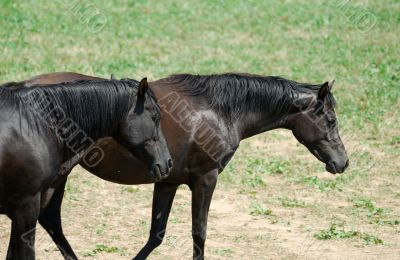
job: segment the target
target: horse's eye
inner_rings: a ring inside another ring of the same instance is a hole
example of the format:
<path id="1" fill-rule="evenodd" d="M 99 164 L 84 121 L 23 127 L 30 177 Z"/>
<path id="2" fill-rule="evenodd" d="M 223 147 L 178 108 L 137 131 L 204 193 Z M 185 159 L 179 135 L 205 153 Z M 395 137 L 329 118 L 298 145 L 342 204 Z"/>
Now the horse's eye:
<path id="1" fill-rule="evenodd" d="M 328 119 L 328 122 L 331 124 L 335 124 L 336 123 L 336 119 L 335 118 L 332 118 Z"/>

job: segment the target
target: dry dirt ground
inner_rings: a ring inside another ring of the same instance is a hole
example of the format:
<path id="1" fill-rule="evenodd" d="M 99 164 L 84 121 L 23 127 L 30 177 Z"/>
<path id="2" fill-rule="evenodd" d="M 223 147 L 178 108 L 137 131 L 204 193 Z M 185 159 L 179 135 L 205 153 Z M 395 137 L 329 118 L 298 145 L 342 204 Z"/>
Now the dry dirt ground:
<path id="1" fill-rule="evenodd" d="M 347 142 L 349 153 L 354 162 L 352 168 L 343 176 L 333 176 L 323 171 L 323 166 L 295 141 L 290 132 L 279 130 L 244 141 L 234 159 L 221 175 L 211 206 L 206 251 L 207 259 L 398 259 L 400 255 L 400 213 L 399 164 L 395 154 L 380 153 L 371 147 L 359 147 Z M 70 176 L 62 212 L 65 233 L 80 258 L 105 259 L 131 259 L 146 241 L 150 223 L 152 185 L 126 186 L 105 182 L 77 167 Z M 185 186 L 181 186 L 176 195 L 164 242 L 148 259 L 190 259 L 192 252 L 190 202 L 190 190 Z M 63 259 L 43 228 L 38 228 L 36 246 L 38 259 Z M 9 232 L 10 222 L 5 216 L 0 216 L 0 259 L 5 258 Z M 328 232 L 333 223 L 338 227 L 331 239 L 322 240 L 315 238 L 323 230 Z M 360 154 L 363 148 L 375 155 L 374 164 L 370 163 L 371 157 L 363 162 Z M 351 230 L 359 233 L 349 237 L 345 237 Z"/>

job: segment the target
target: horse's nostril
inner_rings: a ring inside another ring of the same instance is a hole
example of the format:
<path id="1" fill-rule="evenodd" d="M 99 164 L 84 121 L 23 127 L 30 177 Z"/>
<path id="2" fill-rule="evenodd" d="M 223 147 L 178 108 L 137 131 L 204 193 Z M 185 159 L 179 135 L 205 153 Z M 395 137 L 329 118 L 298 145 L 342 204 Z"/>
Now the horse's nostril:
<path id="1" fill-rule="evenodd" d="M 154 177 L 156 181 L 160 179 L 161 179 L 162 175 L 161 166 L 160 164 L 155 164 L 153 170 Z"/>
<path id="2" fill-rule="evenodd" d="M 347 159 L 345 166 L 346 169 L 349 165 L 349 159 Z"/>
<path id="3" fill-rule="evenodd" d="M 168 166 L 169 170 L 172 169 L 173 165 L 173 160 L 172 159 L 168 159 Z"/>

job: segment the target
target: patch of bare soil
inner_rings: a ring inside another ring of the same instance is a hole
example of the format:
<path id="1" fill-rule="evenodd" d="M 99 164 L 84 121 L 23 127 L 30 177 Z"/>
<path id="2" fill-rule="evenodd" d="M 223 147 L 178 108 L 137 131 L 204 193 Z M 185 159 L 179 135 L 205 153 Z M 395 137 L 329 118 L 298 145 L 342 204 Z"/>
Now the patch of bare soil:
<path id="1" fill-rule="evenodd" d="M 369 224 L 363 212 L 354 216 L 351 199 L 356 198 L 371 198 L 377 206 L 389 209 L 386 218 L 400 219 L 399 204 L 398 175 L 386 164 L 381 167 L 383 173 L 379 174 L 373 169 L 369 178 L 359 178 L 344 185 L 342 191 L 334 190 L 318 191 L 311 185 L 291 182 L 284 173 L 280 175 L 262 175 L 266 187 L 244 188 L 240 185 L 223 182 L 219 183 L 214 195 L 209 214 L 208 235 L 205 253 L 208 259 L 399 259 L 400 251 L 400 234 L 399 225 L 395 226 Z M 63 224 L 66 235 L 80 259 L 131 259 L 146 242 L 150 226 L 152 194 L 152 185 L 128 186 L 107 183 L 89 174 L 78 166 L 71 175 L 63 206 Z M 191 194 L 187 187 L 183 187 L 178 190 L 169 221 L 165 240 L 162 245 L 153 252 L 149 259 L 190 259 L 192 254 L 191 223 Z M 273 135 L 267 134 L 251 140 L 241 148 L 244 153 L 255 147 L 267 155 L 317 160 L 307 153 L 306 149 L 297 144 L 289 131 L 275 131 Z M 383 240 L 383 245 L 366 245 L 363 241 L 355 239 L 319 240 L 314 237 L 315 232 L 328 229 L 333 219 L 342 222 L 346 230 L 355 230 L 375 235 Z M 38 227 L 36 248 L 38 259 L 63 259 L 48 235 Z M 0 215 L 0 260 L 5 258 L 8 241 L 10 222 L 5 216 Z M 255 216 L 251 215 L 253 203 L 260 203 L 272 212 Z M 306 204 L 299 207 L 289 207 L 283 206 L 280 199 L 285 197 L 295 199 Z M 332 179 L 336 177 L 323 173 L 309 173 L 314 175 L 318 174 L 324 179 Z M 235 172 L 239 178 L 245 173 Z"/>

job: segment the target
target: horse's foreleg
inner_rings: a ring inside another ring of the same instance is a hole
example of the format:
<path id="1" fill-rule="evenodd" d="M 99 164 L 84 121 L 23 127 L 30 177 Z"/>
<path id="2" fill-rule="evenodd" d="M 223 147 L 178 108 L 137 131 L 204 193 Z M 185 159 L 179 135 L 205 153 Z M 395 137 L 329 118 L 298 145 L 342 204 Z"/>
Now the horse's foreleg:
<path id="1" fill-rule="evenodd" d="M 10 240 L 9 249 L 7 253 L 7 259 L 30 260 L 35 259 L 35 241 L 36 225 L 40 210 L 40 193 L 33 196 L 22 200 L 17 203 L 19 204 L 16 208 L 7 210 L 8 214 L 12 221 L 12 227 Z"/>
<path id="2" fill-rule="evenodd" d="M 208 213 L 212 197 L 212 195 L 216 185 L 218 174 L 218 170 L 214 170 L 202 175 L 194 178 L 191 183 L 190 187 L 192 191 L 192 226 L 193 248 L 193 259 L 199 260 L 204 258 L 204 249 L 206 237 L 207 225 Z"/>
<path id="3" fill-rule="evenodd" d="M 175 196 L 178 185 L 176 184 L 164 183 L 160 183 L 155 183 L 154 188 L 153 196 L 152 215 L 152 220 L 150 234 L 148 241 L 135 258 L 133 258 L 137 260 L 146 259 L 149 254 L 157 247 L 161 244 L 165 234 L 168 219 L 173 200 Z"/>
<path id="4" fill-rule="evenodd" d="M 39 222 L 42 226 L 49 234 L 63 255 L 65 259 L 78 259 L 67 240 L 63 233 L 61 219 L 61 208 L 66 182 L 65 180 L 56 188 L 52 197 L 45 208 L 41 212 L 39 218 Z"/>
<path id="5" fill-rule="evenodd" d="M 11 226 L 11 231 L 9 244 L 7 254 L 6 260 L 11 260 L 13 256 L 14 255 L 16 254 L 15 249 L 16 251 L 16 231 L 15 222 L 12 221 Z"/>

